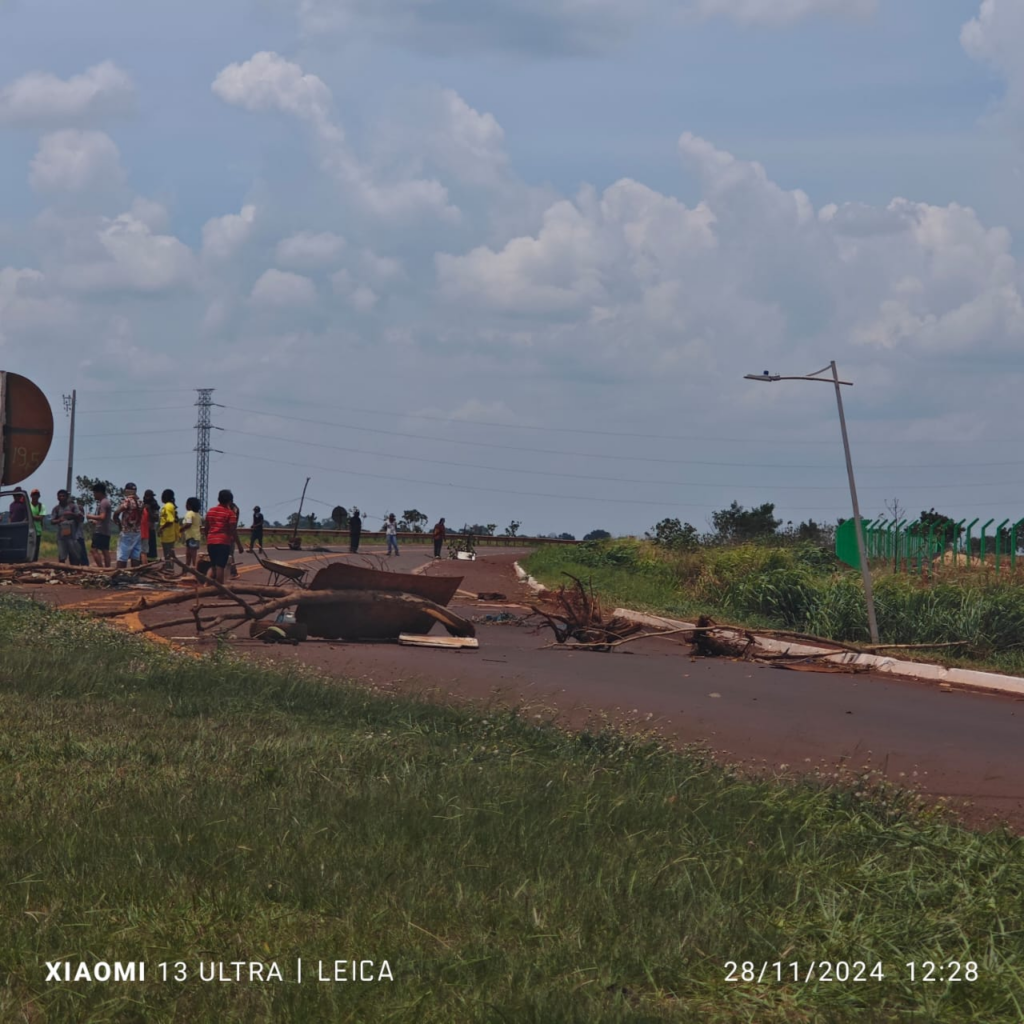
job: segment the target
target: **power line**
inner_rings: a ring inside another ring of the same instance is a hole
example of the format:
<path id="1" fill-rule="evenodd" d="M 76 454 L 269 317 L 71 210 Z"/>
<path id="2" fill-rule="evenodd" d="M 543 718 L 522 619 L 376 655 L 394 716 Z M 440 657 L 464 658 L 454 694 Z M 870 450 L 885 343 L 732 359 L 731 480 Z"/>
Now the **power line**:
<path id="1" fill-rule="evenodd" d="M 190 405 L 175 405 L 173 406 L 154 406 L 130 408 L 104 409 L 96 409 L 78 410 L 78 415 L 87 414 L 116 414 L 128 412 L 153 412 L 165 410 L 176 410 L 194 408 Z"/>
<path id="2" fill-rule="evenodd" d="M 155 393 L 166 393 L 191 392 L 195 390 L 194 388 L 134 388 L 130 389 L 117 389 L 113 390 L 95 389 L 78 389 L 80 393 L 87 394 L 107 395 L 122 394 Z"/>
<path id="3" fill-rule="evenodd" d="M 608 503 L 665 508 L 688 508 L 706 510 L 709 505 L 679 502 L 671 500 L 654 501 L 635 499 L 621 499 L 592 496 L 567 495 L 448 483 L 437 481 L 353 471 L 303 463 L 303 467 L 339 476 L 352 476 L 443 488 L 453 491 L 467 491 L 502 494 L 524 497 L 539 497 L 562 501 L 583 501 L 595 503 Z M 848 514 L 850 509 L 845 505 L 840 506 L 804 507 L 776 506 L 776 512 L 791 509 L 801 515 L 810 512 Z M 295 460 L 284 460 L 225 451 L 226 456 L 295 467 Z M 980 504 L 971 503 L 973 508 L 994 507 L 1004 508 L 1014 502 L 1004 501 L 996 503 Z"/>
<path id="4" fill-rule="evenodd" d="M 602 453 L 592 453 L 546 449 L 447 438 L 431 435 L 409 433 L 267 412 L 228 405 L 224 405 L 226 409 L 269 418 L 279 419 L 408 439 L 436 441 L 441 443 L 538 454 L 634 462 L 647 462 L 672 465 L 728 466 L 734 468 L 797 469 L 835 469 L 835 464 L 728 463 L 716 460 L 667 459 L 636 454 L 625 456 Z M 877 466 L 858 464 L 858 469 L 890 469 L 899 470 L 956 468 L 954 463 Z M 991 466 L 1010 465 L 1024 465 L 1024 462 L 986 464 Z M 978 463 L 969 463 L 959 468 L 982 465 Z M 390 453 L 367 453 L 390 457 Z M 239 435 L 246 432 L 235 430 Z"/>
<path id="5" fill-rule="evenodd" d="M 131 430 L 131 436 L 154 434 L 168 434 L 190 432 L 195 428 L 186 427 L 184 428 L 176 428 L 145 430 Z M 79 438 L 112 437 L 125 437 L 125 431 L 119 431 L 85 434 L 75 434 Z"/>
<path id="6" fill-rule="evenodd" d="M 536 475 L 624 484 L 634 484 L 711 489 L 740 486 L 734 482 L 711 483 L 680 480 L 623 478 L 566 472 L 511 468 L 491 465 L 473 464 L 457 461 L 372 451 L 318 442 L 241 430 L 230 430 L 232 434 L 326 449 L 359 455 L 369 455 L 387 459 L 525 475 Z M 981 482 L 970 484 L 928 485 L 901 485 L 901 491 L 934 491 L 972 489 L 1007 485 L 1005 480 L 990 482 Z M 770 483 L 772 490 L 822 491 L 833 490 L 844 491 L 847 486 L 844 482 L 834 485 L 803 485 Z M 861 487 L 861 490 L 890 491 L 891 485 Z M 750 482 L 743 482 L 749 487 Z"/>
<path id="7" fill-rule="evenodd" d="M 354 413 L 459 424 L 491 426 L 510 429 L 541 431 L 547 433 L 572 433 L 588 435 L 654 440 L 682 441 L 704 443 L 715 441 L 734 443 L 761 443 L 793 445 L 832 446 L 836 442 L 798 439 L 785 440 L 765 438 L 761 436 L 734 437 L 654 434 L 586 428 L 557 427 L 545 425 L 506 423 L 461 417 L 453 417 L 347 406 L 340 406 L 336 403 L 321 403 L 298 399 L 270 398 L 245 394 L 228 389 L 227 393 L 276 403 L 327 408 Z M 955 443 L 994 443 L 989 441 L 978 442 L 973 439 L 958 438 L 941 440 L 928 438 L 917 441 L 904 441 L 900 443 L 950 444 Z M 887 440 L 875 442 L 861 441 L 864 445 L 892 445 L 892 440 Z M 1017 443 L 1012 438 L 993 439 L 1009 443 Z M 935 468 L 944 468 L 950 464 L 936 464 Z M 1022 463 L 1004 463 L 1004 465 L 1019 465 Z"/>
<path id="8" fill-rule="evenodd" d="M 94 455 L 87 456 L 88 459 L 96 461 L 104 460 L 109 461 L 121 461 L 134 460 L 146 458 L 158 458 L 192 454 L 192 451 L 177 451 L 175 452 L 169 452 L 153 453 L 142 455 L 133 454 L 131 455 L 125 455 L 121 453 L 114 454 Z M 82 458 L 80 452 L 78 458 Z"/>

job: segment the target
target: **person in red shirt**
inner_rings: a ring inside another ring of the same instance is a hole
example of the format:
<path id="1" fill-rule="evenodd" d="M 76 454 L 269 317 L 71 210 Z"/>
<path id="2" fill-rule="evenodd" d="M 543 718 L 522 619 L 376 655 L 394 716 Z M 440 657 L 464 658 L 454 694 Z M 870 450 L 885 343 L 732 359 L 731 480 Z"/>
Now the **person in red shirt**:
<path id="1" fill-rule="evenodd" d="M 207 545 L 213 579 L 221 584 L 225 583 L 225 572 L 236 538 L 238 516 L 233 506 L 233 493 L 226 488 L 218 493 L 218 504 L 207 511 L 205 522 Z"/>

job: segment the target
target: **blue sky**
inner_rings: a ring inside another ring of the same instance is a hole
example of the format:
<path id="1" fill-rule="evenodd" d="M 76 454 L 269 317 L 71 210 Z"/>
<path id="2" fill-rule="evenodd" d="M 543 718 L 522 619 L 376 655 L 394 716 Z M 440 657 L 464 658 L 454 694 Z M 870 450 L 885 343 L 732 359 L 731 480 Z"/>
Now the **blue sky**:
<path id="1" fill-rule="evenodd" d="M 475 4 L 454 0 L 233 0 L 165 5 L 0 2 L 0 345 L 4 367 L 37 379 L 55 405 L 74 386 L 81 394 L 77 471 L 192 493 L 194 387 L 217 387 L 223 433 L 212 482 L 284 515 L 307 475 L 322 506 L 357 504 L 374 516 L 414 507 L 454 523 L 520 520 L 529 532 L 642 531 L 666 515 L 700 526 L 729 501 L 776 501 L 785 519 L 835 519 L 849 504 L 831 392 L 815 385 L 760 387 L 741 380 L 747 371 L 810 372 L 835 359 L 856 384 L 846 398 L 864 511 L 881 513 L 885 499 L 968 514 L 1024 515 L 1014 432 L 1024 326 L 1022 159 L 1024 19 L 1007 0 L 837 2 L 830 0 L 593 0 Z M 51 493 L 63 476 L 64 416 L 39 484 Z"/>

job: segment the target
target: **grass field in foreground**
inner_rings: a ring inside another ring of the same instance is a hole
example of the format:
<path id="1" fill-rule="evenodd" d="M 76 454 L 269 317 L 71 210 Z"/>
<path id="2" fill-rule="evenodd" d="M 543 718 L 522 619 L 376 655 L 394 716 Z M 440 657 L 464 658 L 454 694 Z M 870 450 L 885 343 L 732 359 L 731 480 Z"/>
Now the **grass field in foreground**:
<path id="1" fill-rule="evenodd" d="M 198 659 L 20 599 L 0 598 L 0 1020 L 42 1022 L 507 1022 L 540 1024 L 626 1022 L 1017 1022 L 1024 1014 L 1020 966 L 1024 961 L 1024 848 L 1008 833 L 976 834 L 914 809 L 912 801 L 863 778 L 843 786 L 818 778 L 795 784 L 745 779 L 708 761 L 600 730 L 567 735 L 528 713 L 447 708 L 219 656 Z M 820 983 L 726 981 L 728 961 L 806 965 L 828 960 L 882 963 L 885 979 Z M 147 962 L 146 983 L 47 983 L 44 963 L 55 959 Z M 313 960 L 388 960 L 394 981 L 331 983 L 310 978 Z M 195 977 L 201 963 L 255 960 L 280 964 L 285 982 L 202 982 Z M 910 982 L 908 961 L 976 962 L 978 981 Z M 185 961 L 192 978 L 163 982 L 157 964 Z M 307 962 L 307 979 L 296 984 L 293 965 L 299 955 Z"/>

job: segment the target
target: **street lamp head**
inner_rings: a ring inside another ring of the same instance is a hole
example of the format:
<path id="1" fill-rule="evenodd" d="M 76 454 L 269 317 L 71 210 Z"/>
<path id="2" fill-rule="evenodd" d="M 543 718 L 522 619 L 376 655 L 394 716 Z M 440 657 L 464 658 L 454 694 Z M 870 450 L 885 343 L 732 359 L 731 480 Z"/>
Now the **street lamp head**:
<path id="1" fill-rule="evenodd" d="M 751 374 L 745 375 L 745 379 L 760 381 L 778 381 L 781 376 L 771 374 L 766 370 L 760 375 Z"/>

